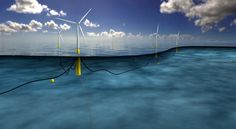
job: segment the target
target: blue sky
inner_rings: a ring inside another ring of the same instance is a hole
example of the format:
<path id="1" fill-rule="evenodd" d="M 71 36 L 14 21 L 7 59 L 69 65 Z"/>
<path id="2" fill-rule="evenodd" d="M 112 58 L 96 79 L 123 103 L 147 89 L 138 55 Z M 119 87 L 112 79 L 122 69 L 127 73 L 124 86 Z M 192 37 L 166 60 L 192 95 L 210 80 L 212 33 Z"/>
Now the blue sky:
<path id="1" fill-rule="evenodd" d="M 194 26 L 194 23 L 189 21 L 184 15 L 180 13 L 168 14 L 160 14 L 160 7 L 161 1 L 159 0 L 111 0 L 56 0 L 38 0 L 39 3 L 46 5 L 51 8 L 57 10 L 62 10 L 66 12 L 67 16 L 63 18 L 78 20 L 88 9 L 93 8 L 92 13 L 87 18 L 102 25 L 100 29 L 99 27 L 96 31 L 109 29 L 111 28 L 128 32 L 132 32 L 136 33 L 140 32 L 145 33 L 152 33 L 155 29 L 157 24 L 161 24 L 162 32 L 165 33 L 176 33 L 178 30 L 184 33 L 188 33 L 201 34 L 199 27 Z M 38 21 L 45 22 L 54 18 L 52 17 L 47 17 L 45 12 L 36 15 L 32 14 L 25 14 L 6 11 L 15 1 L 16 0 L 2 0 L 0 3 L 0 20 L 2 23 L 8 20 L 15 21 L 23 23 L 27 23 L 34 19 Z M 218 24 L 220 25 L 230 23 L 236 16 L 230 16 L 225 19 Z M 235 27 L 229 27 L 227 33 L 235 33 L 236 31 Z M 215 29 L 207 33 L 210 34 L 216 34 L 219 32 Z"/>
<path id="2" fill-rule="evenodd" d="M 164 15 L 160 14 L 160 1 L 156 0 L 139 0 L 137 3 L 137 0 L 85 0 L 60 0 L 60 2 L 57 0 L 37 0 L 42 4 L 49 5 L 47 6 L 56 10 L 64 10 L 67 14 L 65 18 L 75 20 L 79 20 L 82 16 L 88 9 L 93 8 L 92 13 L 87 17 L 91 20 L 100 24 L 102 28 L 98 28 L 94 31 L 106 30 L 111 28 L 128 32 L 139 33 L 139 32 L 146 33 L 151 33 L 155 31 L 158 23 L 163 27 L 163 33 L 176 33 L 176 31 L 191 32 L 200 32 L 200 30 L 192 25 L 192 23 L 187 21 L 183 16 L 179 15 Z M 45 13 L 35 15 L 29 14 L 24 14 L 6 11 L 6 9 L 10 7 L 14 2 L 14 0 L 4 0 L 0 2 L 1 6 L 1 15 L 0 21 L 4 22 L 8 20 L 15 21 L 23 23 L 27 23 L 34 19 L 38 21 L 45 22 L 55 17 L 47 17 Z M 186 26 L 190 29 L 183 30 L 182 25 Z M 172 20 L 177 19 L 179 20 Z"/>
<path id="3" fill-rule="evenodd" d="M 36 34 L 40 35 L 44 31 L 55 31 L 57 30 L 45 27 L 45 23 L 53 20 L 58 26 L 64 23 L 55 19 L 57 16 L 47 16 L 50 10 L 54 10 L 58 12 L 62 10 L 67 15 L 59 17 L 66 19 L 79 21 L 81 17 L 85 14 L 88 9 L 92 8 L 91 13 L 86 18 L 92 24 L 99 25 L 99 27 L 92 27 L 83 25 L 85 32 L 100 34 L 103 32 L 110 32 L 112 28 L 116 32 L 124 32 L 127 36 L 129 32 L 136 36 L 139 34 L 146 36 L 150 35 L 156 31 L 156 26 L 160 23 L 160 34 L 167 35 L 175 34 L 178 32 L 185 35 L 190 35 L 194 37 L 198 36 L 202 38 L 198 41 L 211 40 L 217 40 L 220 42 L 235 42 L 236 27 L 236 23 L 233 22 L 236 18 L 235 14 L 236 0 L 178 0 L 105 0 L 35 0 L 0 0 L 0 24 L 8 25 L 7 21 L 16 22 L 22 24 L 28 24 L 33 20 L 39 22 L 43 25 L 40 29 L 36 29 L 37 32 L 22 32 L 18 30 L 9 36 L 15 36 L 18 32 L 26 34 L 29 36 L 32 34 L 36 35 Z M 36 2 L 41 5 L 46 5 L 48 10 L 36 13 L 24 12 L 20 12 L 13 9 L 9 10 L 11 6 L 17 3 L 21 3 L 23 2 Z M 72 27 L 67 32 L 72 34 L 75 30 L 75 26 L 65 23 Z M 200 25 L 196 25 L 196 20 L 200 20 L 203 23 Z M 209 5 L 215 5 L 208 10 Z M 200 6 L 202 10 L 197 10 Z M 207 12 L 212 12 L 212 14 L 208 14 Z M 208 19 L 214 19 L 215 21 L 210 20 Z M 233 8 L 228 10 L 227 8 Z M 205 28 L 211 28 L 206 30 Z"/>

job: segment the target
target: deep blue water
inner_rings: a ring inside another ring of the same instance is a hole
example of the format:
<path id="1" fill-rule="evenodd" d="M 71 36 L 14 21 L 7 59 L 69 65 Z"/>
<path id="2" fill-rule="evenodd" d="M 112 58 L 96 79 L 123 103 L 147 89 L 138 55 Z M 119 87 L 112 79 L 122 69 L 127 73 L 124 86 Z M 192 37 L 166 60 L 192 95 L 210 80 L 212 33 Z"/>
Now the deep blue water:
<path id="1" fill-rule="evenodd" d="M 173 50 L 160 54 L 158 58 L 153 55 L 146 56 L 111 58 L 83 58 L 87 65 L 93 69 L 108 69 L 115 72 L 122 72 L 149 63 L 149 65 L 137 70 L 133 71 L 117 76 L 104 72 L 91 73 L 83 67 L 83 75 L 80 77 L 76 77 L 73 70 L 61 77 L 56 79 L 56 83 L 52 84 L 48 81 L 37 82 L 16 90 L 0 97 L 0 129 L 7 129 L 92 129 L 186 129 L 236 129 L 236 49 L 216 48 L 188 48 L 182 49 L 177 53 Z M 62 68 L 59 66 L 60 58 L 46 57 L 0 57 L 0 92 L 29 81 L 59 74 L 63 72 Z M 74 58 L 61 58 L 62 63 L 66 68 L 73 62 Z"/>

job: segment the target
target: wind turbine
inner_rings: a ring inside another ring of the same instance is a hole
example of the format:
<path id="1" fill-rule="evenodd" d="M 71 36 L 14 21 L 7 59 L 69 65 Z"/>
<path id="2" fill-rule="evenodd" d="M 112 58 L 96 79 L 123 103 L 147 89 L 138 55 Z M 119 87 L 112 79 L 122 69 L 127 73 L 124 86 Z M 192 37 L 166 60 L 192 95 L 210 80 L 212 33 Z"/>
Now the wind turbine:
<path id="1" fill-rule="evenodd" d="M 45 33 L 57 34 L 57 43 L 56 47 L 58 50 L 58 52 L 60 52 L 61 46 L 61 40 L 63 40 L 62 35 L 61 37 L 61 33 L 63 30 L 62 29 L 58 29 L 58 32 L 47 32 Z"/>
<path id="2" fill-rule="evenodd" d="M 111 37 L 111 46 L 112 54 L 114 54 L 114 47 L 113 38 L 113 34 Z"/>
<path id="3" fill-rule="evenodd" d="M 159 29 L 159 25 L 158 23 L 156 34 L 156 38 L 155 36 L 156 40 L 156 47 L 155 51 L 156 55 L 155 57 L 157 58 L 158 56 L 157 52 L 159 52 L 157 50 L 159 46 L 158 43 Z"/>
<path id="4" fill-rule="evenodd" d="M 180 36 L 180 32 L 178 32 L 176 39 L 176 54 L 179 50 L 178 49 Z"/>
<path id="5" fill-rule="evenodd" d="M 63 40 L 62 36 L 61 35 L 62 30 L 61 28 L 58 32 L 58 37 L 57 48 L 60 49 L 61 49 L 61 40 Z"/>
<path id="6" fill-rule="evenodd" d="M 90 12 L 92 9 L 89 9 L 85 15 L 81 18 L 79 22 L 77 22 L 73 21 L 60 18 L 55 18 L 57 19 L 68 23 L 75 24 L 77 28 L 76 27 L 77 37 L 77 41 L 76 39 L 77 43 L 77 47 L 76 52 L 78 54 L 80 54 L 80 32 L 81 32 L 84 39 L 85 39 L 85 36 L 83 30 L 81 26 L 81 24 L 86 17 Z"/>

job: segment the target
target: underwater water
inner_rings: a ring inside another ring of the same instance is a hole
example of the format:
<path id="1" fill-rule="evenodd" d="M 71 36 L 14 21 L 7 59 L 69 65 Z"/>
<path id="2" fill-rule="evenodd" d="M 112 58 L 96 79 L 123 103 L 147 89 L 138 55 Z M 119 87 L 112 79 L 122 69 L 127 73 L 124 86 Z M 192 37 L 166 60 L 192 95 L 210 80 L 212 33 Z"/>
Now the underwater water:
<path id="1" fill-rule="evenodd" d="M 103 71 L 95 72 L 97 73 L 90 72 L 83 65 L 82 70 L 83 73 L 81 77 L 76 77 L 73 69 L 68 73 L 55 80 L 56 82 L 52 84 L 49 80 L 33 83 L 9 93 L 0 96 L 0 129 L 13 129 L 17 128 L 30 129 L 157 129 L 236 129 L 236 122 L 236 49 L 224 48 L 187 48 L 181 49 L 176 53 L 174 49 L 158 55 L 158 59 L 153 55 L 130 57 L 102 58 L 81 58 L 91 69 L 106 69 L 117 73 L 138 67 L 140 68 L 120 75 L 113 75 Z M 0 57 L 0 92 L 21 84 L 31 80 L 50 77 L 62 73 L 63 69 L 60 64 L 66 69 L 74 62 L 74 58 L 38 57 Z"/>

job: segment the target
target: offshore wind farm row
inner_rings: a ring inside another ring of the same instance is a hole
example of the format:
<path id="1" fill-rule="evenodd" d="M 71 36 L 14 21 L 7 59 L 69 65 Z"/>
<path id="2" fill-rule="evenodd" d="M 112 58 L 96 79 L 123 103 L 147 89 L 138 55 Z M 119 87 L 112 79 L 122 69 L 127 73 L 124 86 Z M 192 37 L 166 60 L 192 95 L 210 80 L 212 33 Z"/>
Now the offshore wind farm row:
<path id="1" fill-rule="evenodd" d="M 76 54 L 80 55 L 81 53 L 81 47 L 80 49 L 81 44 L 80 39 L 81 39 L 80 34 L 81 33 L 86 44 L 86 38 L 83 30 L 81 26 L 81 24 L 89 14 L 92 10 L 93 9 L 89 9 L 84 15 L 78 22 L 66 19 L 60 18 L 55 18 L 58 20 L 66 22 L 73 25 L 76 25 L 76 48 L 75 50 Z M 160 52 L 164 51 L 159 50 L 160 45 L 158 40 L 160 39 L 159 30 L 160 26 L 158 24 L 156 33 L 154 33 L 155 35 L 155 47 L 151 48 L 151 49 L 155 50 L 150 52 L 144 53 L 140 53 L 136 55 L 146 54 L 151 54 Z M 125 49 L 120 50 L 115 48 L 113 40 L 111 42 L 111 47 L 109 51 L 112 51 L 106 55 L 101 55 L 102 56 L 121 56 L 120 54 L 117 55 L 113 53 L 116 53 L 116 51 L 122 51 L 122 50 L 126 52 L 127 56 L 131 55 L 135 55 L 136 54 L 130 54 L 129 50 L 128 49 L 124 50 Z M 60 30 L 58 36 L 58 46 L 61 46 L 61 31 L 63 30 Z M 180 34 L 179 32 L 176 36 L 176 48 L 178 47 L 178 43 L 180 38 Z M 90 48 L 91 50 L 95 50 L 95 51 L 99 50 L 99 47 L 98 49 L 96 44 L 96 48 Z M 93 54 L 89 55 L 86 56 L 99 56 L 99 55 Z M 94 53 L 99 53 L 97 52 L 91 52 Z M 123 56 L 126 56 L 125 53 Z M 105 49 L 107 48 L 102 48 Z M 111 38 L 113 38 L 112 36 Z M 71 56 L 73 56 L 72 54 Z"/>
<path id="2" fill-rule="evenodd" d="M 83 29 L 81 24 L 85 20 L 87 16 L 91 13 L 92 9 L 89 9 L 81 18 L 78 22 L 71 20 L 66 19 L 57 17 L 56 20 L 61 21 L 68 23 L 72 25 L 72 29 L 75 29 L 76 35 L 76 40 L 73 46 L 74 46 L 74 48 L 70 47 L 71 48 L 67 48 L 63 46 L 68 46 L 68 41 L 64 40 L 63 39 L 63 35 L 65 31 L 66 30 L 60 29 L 58 29 L 57 32 L 47 32 L 48 36 L 55 37 L 53 36 L 57 34 L 57 40 L 51 41 L 50 45 L 51 44 L 55 44 L 56 42 L 56 47 L 46 47 L 36 50 L 38 49 L 31 50 L 31 48 L 26 49 L 22 50 L 20 48 L 16 50 L 14 49 L 5 49 L 0 52 L 0 55 L 7 56 L 7 55 L 16 56 L 65 56 L 69 57 L 69 56 L 73 57 L 104 56 L 131 56 L 147 54 L 152 54 L 162 52 L 174 47 L 177 47 L 177 43 L 173 46 L 165 48 L 161 48 L 161 42 L 160 44 L 161 37 L 159 33 L 159 30 L 160 26 L 158 25 L 156 31 L 153 36 L 155 39 L 153 43 L 153 45 L 149 45 L 149 47 L 134 47 L 138 45 L 134 44 L 131 46 L 126 42 L 126 38 L 122 40 L 124 41 L 116 42 L 117 38 L 112 36 L 109 38 L 112 40 L 98 41 L 97 40 L 96 45 L 86 46 L 86 44 L 91 44 L 89 40 L 86 40 L 86 36 Z M 181 35 L 176 35 L 176 40 L 175 42 L 179 41 L 179 36 Z M 121 45 L 122 43 L 125 47 L 117 47 Z M 83 37 L 83 42 L 81 42 L 81 41 Z"/>

